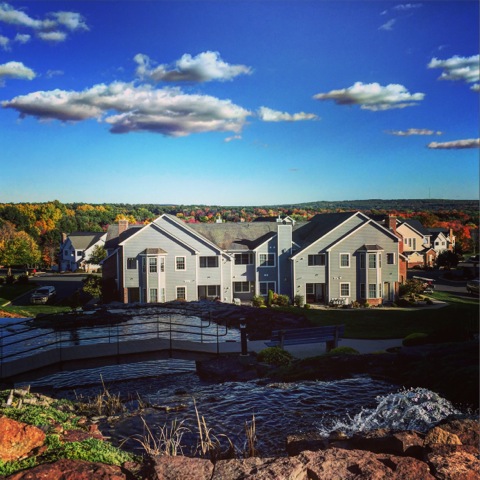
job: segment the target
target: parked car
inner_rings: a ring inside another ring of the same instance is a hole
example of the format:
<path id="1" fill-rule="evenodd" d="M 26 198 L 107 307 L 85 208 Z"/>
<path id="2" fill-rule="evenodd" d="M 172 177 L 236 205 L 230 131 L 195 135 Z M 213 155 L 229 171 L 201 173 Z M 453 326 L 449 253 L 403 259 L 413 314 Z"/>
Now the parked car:
<path id="1" fill-rule="evenodd" d="M 56 296 L 56 291 L 55 287 L 51 286 L 44 286 L 39 288 L 33 292 L 30 298 L 30 304 L 46 304 Z"/>
<path id="2" fill-rule="evenodd" d="M 466 287 L 468 293 L 474 293 L 479 294 L 480 279 L 475 279 L 467 282 Z"/>

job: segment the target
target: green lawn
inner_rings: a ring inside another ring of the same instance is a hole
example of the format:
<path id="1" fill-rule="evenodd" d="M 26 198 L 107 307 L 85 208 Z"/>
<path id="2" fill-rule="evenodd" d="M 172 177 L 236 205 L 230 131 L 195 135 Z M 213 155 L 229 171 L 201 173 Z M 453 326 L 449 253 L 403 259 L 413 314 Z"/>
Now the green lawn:
<path id="1" fill-rule="evenodd" d="M 31 290 L 35 289 L 38 286 L 32 283 L 24 284 L 14 283 L 16 284 L 4 284 L 0 286 L 0 306 L 2 306 L 6 303 L 18 297 Z"/>
<path id="2" fill-rule="evenodd" d="M 419 332 L 428 334 L 444 330 L 464 329 L 470 332 L 479 332 L 479 304 L 478 297 L 456 297 L 444 292 L 436 292 L 432 296 L 438 300 L 448 302 L 447 306 L 441 308 L 397 309 L 384 308 L 380 309 L 364 308 L 354 309 L 300 310 L 315 326 L 345 324 L 345 337 L 363 339 L 378 339 L 403 338 L 412 333 Z M 299 312 L 298 308 L 293 310 Z"/>

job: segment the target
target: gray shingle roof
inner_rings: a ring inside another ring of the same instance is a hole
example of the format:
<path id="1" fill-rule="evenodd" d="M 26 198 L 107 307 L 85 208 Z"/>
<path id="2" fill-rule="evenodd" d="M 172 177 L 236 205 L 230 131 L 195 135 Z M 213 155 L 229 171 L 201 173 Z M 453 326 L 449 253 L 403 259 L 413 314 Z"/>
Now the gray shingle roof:
<path id="1" fill-rule="evenodd" d="M 99 241 L 105 234 L 104 232 L 74 232 L 68 236 L 75 250 L 85 250 Z"/>

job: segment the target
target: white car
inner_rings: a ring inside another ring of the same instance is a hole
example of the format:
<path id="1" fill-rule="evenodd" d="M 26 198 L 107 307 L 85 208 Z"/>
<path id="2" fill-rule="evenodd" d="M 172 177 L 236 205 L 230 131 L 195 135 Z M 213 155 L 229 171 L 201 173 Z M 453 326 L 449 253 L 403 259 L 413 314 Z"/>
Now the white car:
<path id="1" fill-rule="evenodd" d="M 56 296 L 56 292 L 55 287 L 51 286 L 44 286 L 39 288 L 33 292 L 30 298 L 30 304 L 45 304 L 47 303 Z"/>

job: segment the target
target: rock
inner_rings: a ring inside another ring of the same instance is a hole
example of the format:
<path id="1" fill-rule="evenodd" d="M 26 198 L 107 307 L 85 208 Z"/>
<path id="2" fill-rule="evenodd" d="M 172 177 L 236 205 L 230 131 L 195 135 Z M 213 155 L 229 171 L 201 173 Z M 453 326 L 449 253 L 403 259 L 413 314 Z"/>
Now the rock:
<path id="1" fill-rule="evenodd" d="M 213 464 L 208 460 L 203 459 L 178 456 L 156 456 L 151 458 L 151 461 L 148 467 L 147 478 L 150 480 L 211 480 L 214 468 Z"/>
<path id="2" fill-rule="evenodd" d="M 434 448 L 432 452 L 428 454 L 427 459 L 432 468 L 435 478 L 439 480 L 478 480 L 480 469 L 480 461 L 477 454 L 478 450 L 472 446 L 445 445 L 438 448 Z"/>
<path id="3" fill-rule="evenodd" d="M 28 470 L 19 472 L 10 476 L 5 480 L 38 480 L 42 479 L 51 480 L 134 480 L 133 475 L 120 467 L 93 462 L 89 462 L 81 460 L 72 460 L 62 459 L 50 464 L 43 464 Z"/>
<path id="4" fill-rule="evenodd" d="M 7 461 L 14 461 L 26 457 L 34 449 L 42 446 L 45 440 L 45 433 L 37 427 L 29 425 L 4 417 L 0 417 L 0 460 Z"/>
<path id="5" fill-rule="evenodd" d="M 318 480 L 383 480 L 387 479 L 402 480 L 420 479 L 425 480 L 435 479 L 429 472 L 428 465 L 419 460 L 407 457 L 399 457 L 391 455 L 374 454 L 370 452 L 357 450 L 346 450 L 333 448 L 325 451 L 313 452 L 305 451 L 298 458 L 305 464 L 308 474 L 308 478 L 314 478 Z"/>
<path id="6" fill-rule="evenodd" d="M 393 432 L 383 429 L 379 429 L 367 433 L 363 435 L 354 435 L 350 442 L 354 449 L 367 450 L 376 453 L 384 453 L 396 455 L 407 455 L 419 458 L 423 458 L 423 450 L 424 440 L 422 435 L 416 432 L 411 431 Z"/>
<path id="7" fill-rule="evenodd" d="M 438 426 L 446 431 L 457 435 L 463 445 L 470 445 L 478 447 L 480 443 L 480 423 L 474 419 L 468 418 L 457 418 L 455 419 L 447 419 L 439 424 Z"/>
<path id="8" fill-rule="evenodd" d="M 308 432 L 310 433 L 291 435 L 287 436 L 286 441 L 286 450 L 289 456 L 295 456 L 306 450 L 314 451 L 321 450 L 328 448 L 328 440 L 324 437 L 315 432 Z"/>
<path id="9" fill-rule="evenodd" d="M 437 426 L 430 430 L 427 434 L 425 438 L 424 445 L 429 446 L 439 444 L 445 444 L 460 445 L 462 444 L 459 438 L 456 434 L 451 433 Z"/>
<path id="10" fill-rule="evenodd" d="M 213 475 L 211 480 L 307 480 L 307 472 L 305 467 L 297 457 L 290 457 L 286 458 L 269 458 L 265 459 L 253 458 L 249 458 L 241 460 L 221 460 L 216 463 Z"/>

